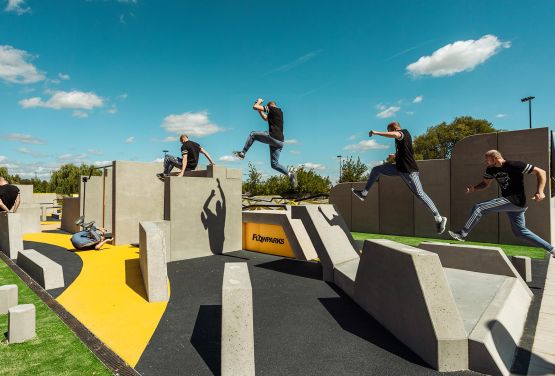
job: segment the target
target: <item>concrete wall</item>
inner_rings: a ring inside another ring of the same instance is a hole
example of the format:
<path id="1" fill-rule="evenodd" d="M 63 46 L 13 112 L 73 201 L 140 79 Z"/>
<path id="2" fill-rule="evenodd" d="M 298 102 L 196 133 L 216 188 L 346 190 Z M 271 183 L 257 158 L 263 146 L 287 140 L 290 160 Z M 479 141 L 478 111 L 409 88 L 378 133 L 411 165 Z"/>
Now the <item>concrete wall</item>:
<path id="1" fill-rule="evenodd" d="M 163 219 L 164 211 L 164 184 L 155 175 L 161 171 L 161 165 L 157 163 L 147 163 L 123 161 L 114 161 L 113 165 L 112 196 L 112 229 L 114 244 L 118 245 L 125 244 L 139 244 L 139 221 L 155 221 Z M 110 199 L 106 199 L 108 204 Z M 238 225 L 241 224 L 239 218 Z"/>
<path id="2" fill-rule="evenodd" d="M 81 178 L 79 199 L 80 201 L 80 215 L 84 215 L 87 222 L 91 221 L 95 221 L 97 225 L 102 226 L 103 221 L 103 217 L 102 213 L 103 209 L 103 191 L 104 177 L 100 176 L 92 176 L 85 184 Z"/>
<path id="3" fill-rule="evenodd" d="M 20 205 L 29 204 L 34 204 L 35 202 L 33 194 L 33 185 L 21 185 L 15 184 L 15 186 L 19 188 L 20 192 Z"/>
<path id="4" fill-rule="evenodd" d="M 442 215 L 448 218 L 448 228 L 457 230 L 463 227 L 475 203 L 498 197 L 500 192 L 496 182 L 488 190 L 466 194 L 466 185 L 479 183 L 482 179 L 485 170 L 484 153 L 491 149 L 499 149 L 507 160 L 523 160 L 550 172 L 550 135 L 547 127 L 535 129 L 476 135 L 465 138 L 454 146 L 450 160 L 436 160 L 418 161 L 421 181 L 424 189 L 434 202 Z M 351 187 L 361 190 L 365 183 L 342 183 L 335 186 L 330 194 L 330 203 L 335 204 L 351 231 L 427 237 L 436 238 L 434 221 L 426 207 L 411 194 L 399 177 L 382 177 L 378 183 L 373 186 L 366 201 L 362 203 L 350 193 Z M 506 214 L 489 214 L 484 217 L 469 236 L 469 240 L 486 242 L 523 245 L 527 244 L 513 235 Z M 529 199 L 529 208 L 526 214 L 527 227 L 548 241 L 555 241 L 555 198 L 537 203 Z M 527 198 L 531 198 L 536 188 L 536 176 L 528 175 L 525 179 Z M 549 181 L 544 192 L 547 198 L 552 197 Z M 441 237 L 448 238 L 447 231 Z"/>
<path id="5" fill-rule="evenodd" d="M 242 182 L 240 171 L 218 166 L 209 166 L 204 175 L 198 170 L 200 177 L 188 176 L 167 178 L 165 182 L 165 206 L 164 220 L 171 220 L 171 261 L 187 259 L 240 250 L 242 246 L 242 222 L 241 191 Z M 217 186 L 219 179 L 225 200 Z"/>
<path id="6" fill-rule="evenodd" d="M 62 211 L 61 228 L 62 230 L 70 233 L 74 233 L 79 231 L 79 226 L 75 225 L 75 222 L 80 215 L 80 206 L 79 208 L 80 198 L 78 197 L 64 197 L 62 203 Z"/>

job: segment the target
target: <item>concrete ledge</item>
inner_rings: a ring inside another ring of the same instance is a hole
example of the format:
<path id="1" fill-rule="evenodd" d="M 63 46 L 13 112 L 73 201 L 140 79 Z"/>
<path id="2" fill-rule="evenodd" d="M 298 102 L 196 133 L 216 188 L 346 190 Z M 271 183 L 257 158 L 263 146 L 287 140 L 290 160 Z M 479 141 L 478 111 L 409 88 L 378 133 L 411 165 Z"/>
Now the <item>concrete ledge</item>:
<path id="1" fill-rule="evenodd" d="M 34 304 L 21 304 L 23 305 L 18 305 L 9 309 L 8 316 L 8 341 L 10 344 L 17 343 L 23 343 L 36 337 L 36 312 Z"/>
<path id="2" fill-rule="evenodd" d="M 531 261 L 530 257 L 524 256 L 512 256 L 511 261 L 513 265 L 521 277 L 525 282 L 532 282 L 532 276 Z"/>
<path id="3" fill-rule="evenodd" d="M 255 376 L 254 342 L 253 313 L 252 290 L 247 263 L 226 263 L 225 265 L 222 289 L 222 327 L 221 350 L 221 376 Z"/>
<path id="4" fill-rule="evenodd" d="M 0 286 L 0 314 L 4 314 L 8 313 L 8 310 L 13 307 L 18 305 L 18 287 L 14 283 L 10 285 L 6 285 Z"/>
<path id="5" fill-rule="evenodd" d="M 37 233 L 41 232 L 41 225 L 40 221 L 41 213 L 40 205 L 36 204 L 26 205 L 22 204 L 17 210 L 17 214 L 21 214 L 21 230 L 23 234 L 32 233 Z"/>
<path id="6" fill-rule="evenodd" d="M 387 240 L 366 240 L 355 280 L 355 289 L 354 300 L 396 337 L 417 354 L 432 367 L 440 371 L 453 371 L 468 369 L 468 348 L 467 335 L 438 255 L 433 253 Z"/>
<path id="7" fill-rule="evenodd" d="M 514 278 L 508 278 L 503 284 L 469 336 L 469 368 L 474 371 L 494 375 L 510 375 L 510 370 L 514 360 L 515 353 L 524 331 L 524 326 L 532 298 L 528 295 L 528 291 Z"/>
<path id="8" fill-rule="evenodd" d="M 154 222 L 139 222 L 139 259 L 141 271 L 145 288 L 149 302 L 153 302 L 168 301 L 169 297 L 167 271 L 167 262 L 169 258 L 170 225 L 169 221 L 158 221 Z"/>
<path id="9" fill-rule="evenodd" d="M 43 255 L 32 249 L 19 251 L 17 262 L 18 266 L 22 269 L 41 286 L 46 290 L 57 288 L 64 287 L 63 271 L 62 266 Z"/>
<path id="10" fill-rule="evenodd" d="M 242 211 L 242 219 L 243 223 L 250 223 L 276 225 L 282 227 L 296 259 L 303 260 L 311 260 L 318 257 L 310 238 L 303 225 L 301 220 L 291 218 L 290 206 L 287 210 L 268 210 Z"/>
<path id="11" fill-rule="evenodd" d="M 322 265 L 323 273 L 323 279 L 330 282 L 334 282 L 334 267 L 344 262 L 354 260 L 360 258 L 359 254 L 356 250 L 356 243 L 352 237 L 346 224 L 333 205 L 308 205 L 304 206 L 291 206 L 292 218 L 301 220 L 311 240 Z"/>
<path id="12" fill-rule="evenodd" d="M 62 209 L 61 230 L 71 233 L 75 233 L 79 231 L 79 226 L 75 225 L 75 221 L 79 218 L 80 214 L 80 197 L 64 197 L 62 202 Z"/>
<path id="13" fill-rule="evenodd" d="M 8 213 L 6 214 L 0 213 L 0 251 L 4 252 L 10 259 L 17 259 L 18 253 L 23 250 L 23 246 L 21 220 L 21 213 Z"/>
<path id="14" fill-rule="evenodd" d="M 354 299 L 355 293 L 355 281 L 358 269 L 361 259 L 357 258 L 352 260 L 347 261 L 335 266 L 334 271 L 334 283 L 343 291 L 352 298 Z"/>
<path id="15" fill-rule="evenodd" d="M 492 274 L 514 277 L 520 280 L 522 284 L 528 292 L 531 297 L 532 293 L 511 262 L 501 248 L 484 246 L 454 244 L 435 242 L 424 242 L 419 244 L 418 248 L 423 249 L 438 254 L 440 258 L 443 267 Z"/>

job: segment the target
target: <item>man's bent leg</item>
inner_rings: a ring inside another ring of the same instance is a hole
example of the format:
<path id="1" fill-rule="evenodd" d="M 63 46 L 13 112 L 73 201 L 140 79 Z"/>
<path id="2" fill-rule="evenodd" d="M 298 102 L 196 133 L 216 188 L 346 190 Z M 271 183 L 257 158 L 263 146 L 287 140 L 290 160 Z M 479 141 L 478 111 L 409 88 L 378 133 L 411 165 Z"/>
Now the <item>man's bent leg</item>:
<path id="1" fill-rule="evenodd" d="M 501 197 L 486 201 L 475 204 L 472 211 L 470 216 L 462 230 L 462 235 L 465 236 L 469 234 L 479 221 L 483 215 L 488 213 L 493 212 L 507 211 L 508 208 L 512 208 L 512 204 L 507 198 Z"/>
<path id="2" fill-rule="evenodd" d="M 164 160 L 164 173 L 165 175 L 169 175 L 169 174 L 174 167 L 176 167 L 180 169 L 182 168 L 182 159 L 170 155 L 166 155 L 166 156 Z"/>
<path id="3" fill-rule="evenodd" d="M 409 188 L 418 199 L 422 201 L 434 216 L 437 221 L 441 219 L 440 213 L 434 203 L 430 198 L 425 192 L 420 181 L 419 176 L 419 172 L 413 172 L 409 173 L 401 173 L 400 175 Z"/>
<path id="4" fill-rule="evenodd" d="M 380 175 L 393 176 L 397 176 L 400 174 L 399 172 L 394 164 L 381 164 L 383 165 L 376 166 L 372 169 L 363 192 L 364 196 L 369 191 L 373 184 L 379 180 Z"/>
<path id="5" fill-rule="evenodd" d="M 289 176 L 289 174 L 287 170 L 284 166 L 279 163 L 279 158 L 282 148 L 278 148 L 273 146 L 270 146 L 270 151 L 271 167 L 275 170 L 285 175 Z"/>
<path id="6" fill-rule="evenodd" d="M 283 143 L 279 141 L 270 136 L 267 132 L 258 132 L 253 131 L 250 134 L 245 143 L 243 150 L 242 151 L 245 155 L 255 141 L 258 141 L 265 144 L 276 147 L 283 147 Z"/>
<path id="7" fill-rule="evenodd" d="M 551 244 L 547 242 L 530 230 L 526 228 L 525 221 L 525 214 L 526 208 L 522 208 L 522 210 L 517 211 L 513 211 L 507 212 L 512 228 L 514 234 L 518 237 L 522 238 L 539 247 L 540 247 L 549 252 L 552 252 L 554 248 Z"/>

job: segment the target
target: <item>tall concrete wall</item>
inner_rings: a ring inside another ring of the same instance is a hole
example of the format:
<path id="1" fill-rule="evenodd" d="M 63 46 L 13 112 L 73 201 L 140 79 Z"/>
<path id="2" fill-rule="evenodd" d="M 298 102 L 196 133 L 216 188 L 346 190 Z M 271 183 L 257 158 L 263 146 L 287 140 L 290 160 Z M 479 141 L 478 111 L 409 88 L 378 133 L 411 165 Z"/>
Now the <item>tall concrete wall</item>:
<path id="1" fill-rule="evenodd" d="M 112 231 L 115 245 L 139 243 L 139 221 L 153 221 L 162 220 L 164 215 L 164 184 L 155 175 L 161 171 L 161 165 L 157 163 L 147 163 L 123 161 L 114 161 L 113 165 L 112 196 Z M 237 225 L 241 226 L 240 218 Z"/>
<path id="2" fill-rule="evenodd" d="M 242 222 L 241 191 L 242 183 L 240 171 L 218 166 L 208 166 L 207 170 L 194 171 L 193 176 L 175 177 L 167 178 L 165 182 L 165 210 L 164 219 L 171 221 L 171 251 L 170 260 L 174 261 L 240 250 L 242 246 Z"/>
<path id="3" fill-rule="evenodd" d="M 434 202 L 442 215 L 448 217 L 448 228 L 457 230 L 463 227 L 475 203 L 498 197 L 500 193 L 497 183 L 493 183 L 487 190 L 466 195 L 466 185 L 479 183 L 482 179 L 486 167 L 484 163 L 484 153 L 491 149 L 499 149 L 507 160 L 523 160 L 550 172 L 550 148 L 548 127 L 536 129 L 476 135 L 465 138 L 456 144 L 452 151 L 451 160 L 430 160 L 417 162 L 420 170 L 420 179 L 424 189 Z M 433 219 L 426 207 L 411 194 L 399 177 L 383 177 L 374 186 L 365 202 L 361 202 L 350 193 L 351 187 L 361 190 L 365 183 L 342 183 L 335 186 L 330 194 L 330 202 L 336 205 L 351 231 L 427 237 L 437 238 Z M 529 207 L 526 216 L 526 223 L 529 228 L 547 241 L 555 241 L 555 198 L 551 199 L 551 192 L 549 180 L 545 190 L 547 200 L 537 203 L 530 199 L 536 190 L 536 175 L 529 175 L 524 178 Z M 523 245 L 528 244 L 514 236 L 505 213 L 485 215 L 470 235 L 469 240 L 486 242 Z M 448 238 L 446 231 L 442 237 Z"/>
<path id="4" fill-rule="evenodd" d="M 103 220 L 102 212 L 103 208 L 103 186 L 104 178 L 101 176 L 92 176 L 85 184 L 81 179 L 79 196 L 80 204 L 80 215 L 84 215 L 87 221 L 94 221 L 101 227 Z"/>
<path id="5" fill-rule="evenodd" d="M 62 205 L 62 212 L 61 229 L 66 232 L 73 233 L 77 232 L 80 230 L 79 226 L 75 225 L 75 222 L 80 215 L 80 210 L 79 205 L 80 199 L 77 197 L 64 197 Z"/>

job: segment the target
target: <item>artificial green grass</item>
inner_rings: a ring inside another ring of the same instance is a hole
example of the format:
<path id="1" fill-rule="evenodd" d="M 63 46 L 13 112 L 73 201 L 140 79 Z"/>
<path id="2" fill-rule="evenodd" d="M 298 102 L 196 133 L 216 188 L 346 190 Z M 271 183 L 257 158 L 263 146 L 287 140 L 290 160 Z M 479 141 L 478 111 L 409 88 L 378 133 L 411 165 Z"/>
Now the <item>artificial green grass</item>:
<path id="1" fill-rule="evenodd" d="M 34 304 L 36 309 L 36 338 L 28 342 L 20 344 L 7 344 L 8 319 L 7 314 L 0 316 L 0 375 L 87 375 L 113 375 L 46 304 L 0 259 L 0 285 L 14 284 L 18 286 L 19 304 Z"/>
<path id="2" fill-rule="evenodd" d="M 543 249 L 534 247 L 488 243 L 470 242 L 464 242 L 462 244 L 500 247 L 505 252 L 507 256 L 527 256 L 531 258 L 543 259 L 546 253 Z M 451 243 L 457 243 L 461 244 L 460 242 L 452 240 L 428 238 L 412 237 L 388 235 L 352 232 L 353 237 L 358 240 L 371 239 L 387 239 L 415 247 L 423 241 L 433 241 Z"/>

